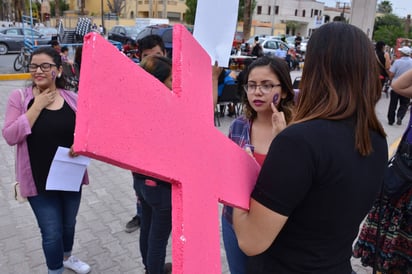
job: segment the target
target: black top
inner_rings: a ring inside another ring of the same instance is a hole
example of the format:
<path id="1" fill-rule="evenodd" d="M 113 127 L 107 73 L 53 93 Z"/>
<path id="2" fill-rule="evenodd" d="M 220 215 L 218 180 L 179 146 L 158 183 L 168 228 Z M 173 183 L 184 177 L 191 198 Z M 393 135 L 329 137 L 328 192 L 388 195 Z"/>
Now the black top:
<path id="1" fill-rule="evenodd" d="M 371 139 L 374 151 L 369 157 L 362 157 L 355 149 L 354 127 L 352 121 L 343 121 L 314 120 L 290 126 L 280 133 L 272 143 L 252 194 L 253 198 L 266 207 L 278 213 L 289 217 L 285 225 L 269 249 L 257 256 L 249 258 L 248 273 L 316 273 L 351 274 L 350 260 L 353 241 L 357 235 L 360 223 L 369 210 L 380 189 L 388 156 L 386 139 L 375 132 L 371 132 Z"/>
<path id="2" fill-rule="evenodd" d="M 67 147 L 71 147 L 74 139 L 75 117 L 75 113 L 65 101 L 63 107 L 58 110 L 53 110 L 43 109 L 32 128 L 32 133 L 27 137 L 27 141 L 31 167 L 33 176 L 38 193 L 44 192 L 47 178 L 52 161 L 57 150 L 58 146 Z M 32 105 L 33 101 L 32 99 L 28 107 Z"/>

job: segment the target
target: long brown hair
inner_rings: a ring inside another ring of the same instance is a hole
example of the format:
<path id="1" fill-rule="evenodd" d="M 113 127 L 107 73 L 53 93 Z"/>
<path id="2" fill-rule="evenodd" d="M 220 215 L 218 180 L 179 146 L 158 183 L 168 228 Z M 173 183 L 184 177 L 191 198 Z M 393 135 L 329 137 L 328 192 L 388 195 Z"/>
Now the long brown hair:
<path id="1" fill-rule="evenodd" d="M 355 124 L 355 140 L 356 148 L 362 156 L 366 156 L 372 152 L 372 148 L 369 130 L 374 130 L 383 136 L 387 136 L 375 113 L 375 106 L 381 95 L 381 85 L 378 77 L 379 73 L 373 46 L 367 36 L 358 28 L 349 24 L 337 22 L 333 22 L 324 25 L 315 31 L 308 43 L 302 79 L 300 83 L 300 98 L 294 123 L 317 119 L 338 120 L 352 118 Z"/>

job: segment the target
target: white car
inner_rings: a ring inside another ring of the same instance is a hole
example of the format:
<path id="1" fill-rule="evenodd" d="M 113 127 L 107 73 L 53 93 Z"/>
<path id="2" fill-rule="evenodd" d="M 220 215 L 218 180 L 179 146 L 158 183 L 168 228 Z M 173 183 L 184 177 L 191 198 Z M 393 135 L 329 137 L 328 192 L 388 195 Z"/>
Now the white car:
<path id="1" fill-rule="evenodd" d="M 276 39 L 263 39 L 260 43 L 263 49 L 264 55 L 271 56 L 276 56 L 276 50 L 280 48 L 282 46 L 285 51 L 288 52 L 289 48 L 289 46 L 284 42 L 280 40 Z"/>
<path id="2" fill-rule="evenodd" d="M 302 53 L 306 53 L 307 44 L 309 40 L 310 39 L 303 39 L 300 45 L 300 50 Z"/>

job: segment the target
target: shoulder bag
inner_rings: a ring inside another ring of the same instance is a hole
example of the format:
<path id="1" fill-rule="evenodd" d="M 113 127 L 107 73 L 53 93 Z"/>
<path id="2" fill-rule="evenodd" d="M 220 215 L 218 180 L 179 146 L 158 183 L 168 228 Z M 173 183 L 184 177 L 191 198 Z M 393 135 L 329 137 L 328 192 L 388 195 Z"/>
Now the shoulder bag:
<path id="1" fill-rule="evenodd" d="M 20 185 L 18 181 L 17 182 L 17 177 L 16 175 L 16 180 L 13 185 L 13 189 L 14 195 L 15 200 L 22 203 L 27 201 L 27 198 L 21 196 L 20 187 Z M 24 103 L 25 95 L 23 92 L 23 90 L 19 89 L 19 91 L 21 98 L 21 107 L 23 113 L 24 111 Z M 15 172 L 17 172 L 17 153 L 15 153 Z"/>

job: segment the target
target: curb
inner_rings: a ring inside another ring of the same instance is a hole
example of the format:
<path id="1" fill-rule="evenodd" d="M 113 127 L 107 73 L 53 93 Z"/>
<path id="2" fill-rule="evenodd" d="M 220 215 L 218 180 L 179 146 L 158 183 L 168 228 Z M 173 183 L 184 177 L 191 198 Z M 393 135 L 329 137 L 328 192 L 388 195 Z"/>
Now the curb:
<path id="1" fill-rule="evenodd" d="M 26 80 L 30 79 L 30 74 L 28 73 L 18 73 L 16 74 L 0 74 L 0 81 L 4 81 L 19 80 Z"/>

